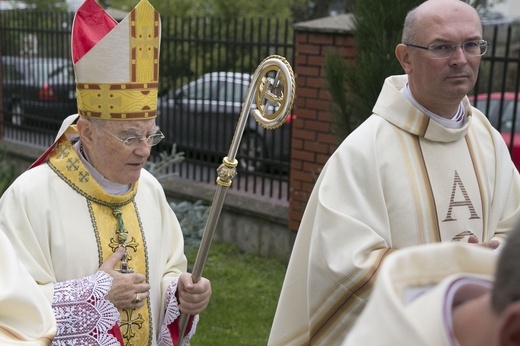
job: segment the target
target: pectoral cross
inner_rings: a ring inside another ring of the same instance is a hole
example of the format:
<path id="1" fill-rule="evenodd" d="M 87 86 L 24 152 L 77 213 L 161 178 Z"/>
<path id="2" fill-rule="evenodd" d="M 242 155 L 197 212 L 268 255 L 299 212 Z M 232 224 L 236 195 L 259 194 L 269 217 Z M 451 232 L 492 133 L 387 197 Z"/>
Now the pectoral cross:
<path id="1" fill-rule="evenodd" d="M 128 267 L 127 258 L 128 254 L 125 246 L 125 252 L 121 259 L 121 268 L 115 270 L 117 271 L 124 274 L 129 273 L 133 273 L 134 271 Z"/>
<path id="2" fill-rule="evenodd" d="M 126 231 L 122 217 L 122 213 L 120 208 L 116 208 L 112 211 L 118 222 L 118 228 L 116 231 L 118 238 L 119 247 L 120 246 L 124 247 L 125 251 L 121 259 L 121 268 L 116 270 L 117 271 L 124 274 L 129 273 L 133 273 L 133 270 L 128 267 L 127 258 L 128 257 L 127 246 L 128 232 Z"/>

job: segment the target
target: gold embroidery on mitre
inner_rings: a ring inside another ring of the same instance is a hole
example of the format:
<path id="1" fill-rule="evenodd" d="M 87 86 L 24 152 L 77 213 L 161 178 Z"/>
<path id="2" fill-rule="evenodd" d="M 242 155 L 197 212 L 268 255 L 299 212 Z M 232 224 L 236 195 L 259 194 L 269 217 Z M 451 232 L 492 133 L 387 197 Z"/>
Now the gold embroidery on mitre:
<path id="1" fill-rule="evenodd" d="M 132 82 L 158 82 L 159 61 L 160 25 L 159 15 L 151 5 L 147 1 L 143 1 L 136 6 L 135 10 L 130 13 L 130 34 L 131 74 Z"/>
<path id="2" fill-rule="evenodd" d="M 84 83 L 77 83 L 76 87 L 77 91 L 78 108 L 78 113 L 83 116 L 90 117 L 108 119 L 140 119 L 153 118 L 156 116 L 157 104 L 157 83 L 149 83 L 145 84 L 139 83 L 106 84 Z"/>
<path id="3" fill-rule="evenodd" d="M 143 120 L 157 117 L 157 106 L 159 71 L 160 21 L 159 14 L 148 1 L 140 1 L 129 15 L 128 35 L 129 55 L 120 58 L 129 60 L 130 80 L 125 83 L 83 83 L 79 81 L 76 85 L 78 112 L 81 116 L 87 117 L 118 120 Z M 113 53 L 117 55 L 118 51 Z"/>

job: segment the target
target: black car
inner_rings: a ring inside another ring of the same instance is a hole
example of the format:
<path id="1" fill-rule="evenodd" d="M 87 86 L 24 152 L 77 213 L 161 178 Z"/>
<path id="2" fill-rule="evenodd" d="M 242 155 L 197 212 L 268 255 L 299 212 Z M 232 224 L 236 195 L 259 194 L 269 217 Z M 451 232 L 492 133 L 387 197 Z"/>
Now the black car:
<path id="1" fill-rule="evenodd" d="M 2 74 L 4 109 L 4 121 L 17 125 L 26 124 L 37 124 L 39 119 L 46 121 L 50 120 L 59 123 L 68 115 L 77 113 L 77 108 L 74 73 L 71 60 L 62 58 L 42 58 L 36 57 L 32 58 L 5 56 L 2 60 Z"/>
<path id="2" fill-rule="evenodd" d="M 208 73 L 176 90 L 171 90 L 159 99 L 157 121 L 168 142 L 177 144 L 178 148 L 188 153 L 208 154 L 217 153 L 220 160 L 228 152 L 251 80 L 251 74 L 233 72 L 214 72 Z M 257 123 L 253 115 L 249 114 L 237 156 L 240 168 L 252 171 L 279 165 L 280 161 L 288 160 L 290 147 L 290 123 L 292 116 L 288 117 L 287 123 L 274 130 L 267 130 Z M 256 107 L 253 102 L 250 112 Z"/>

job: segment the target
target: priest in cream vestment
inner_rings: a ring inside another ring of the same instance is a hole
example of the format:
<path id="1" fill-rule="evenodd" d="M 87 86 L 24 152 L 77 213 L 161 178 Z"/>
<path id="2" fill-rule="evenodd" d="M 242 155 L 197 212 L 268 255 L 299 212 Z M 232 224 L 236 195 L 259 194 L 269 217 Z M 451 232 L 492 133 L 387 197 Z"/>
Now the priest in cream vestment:
<path id="1" fill-rule="evenodd" d="M 503 139 L 481 112 L 470 106 L 467 97 L 463 101 L 465 109 L 464 125 L 459 129 L 449 129 L 430 119 L 410 103 L 400 91 L 407 81 L 406 75 L 387 78 L 372 115 L 333 154 L 322 171 L 309 200 L 293 249 L 270 337 L 270 345 L 303 345 L 310 344 L 331 345 L 342 339 L 365 305 L 378 269 L 386 255 L 395 249 L 435 242 L 465 241 L 473 234 L 483 243 L 493 239 L 502 241 L 520 214 L 520 180 Z"/>
<path id="2" fill-rule="evenodd" d="M 72 56 L 75 68 L 79 118 L 75 114 L 65 120 L 54 144 L 30 169 L 19 177 L 5 193 L 0 201 L 0 227 L 4 229 L 19 257 L 37 283 L 54 312 L 57 328 L 53 345 L 177 345 L 179 334 L 178 317 L 182 308 L 194 311 L 208 302 L 210 293 L 209 282 L 203 278 L 198 283 L 185 282 L 187 262 L 184 253 L 183 236 L 178 222 L 158 181 L 142 167 L 150 153 L 150 148 L 164 138 L 155 125 L 157 96 L 160 29 L 159 15 L 147 0 L 143 0 L 118 24 L 93 0 L 87 0 L 76 13 L 72 35 Z M 198 315 L 194 314 L 189 321 L 184 344 L 188 343 L 195 331 Z M 186 301 L 191 292 L 198 294 L 200 301 Z"/>
<path id="3" fill-rule="evenodd" d="M 390 252 L 410 246 L 436 242 L 478 242 L 490 247 L 499 246 L 520 215 L 520 177 L 511 159 L 506 143 L 482 113 L 470 105 L 467 95 L 475 85 L 482 55 L 486 52 L 487 42 L 482 39 L 482 27 L 477 11 L 467 3 L 455 0 L 428 0 L 408 14 L 403 30 L 403 40 L 395 49 L 396 56 L 406 74 L 387 77 L 373 109 L 373 114 L 345 139 L 323 168 L 312 192 L 300 225 L 283 285 L 269 340 L 269 345 L 336 345 L 343 339 L 366 304 L 379 267 Z"/>

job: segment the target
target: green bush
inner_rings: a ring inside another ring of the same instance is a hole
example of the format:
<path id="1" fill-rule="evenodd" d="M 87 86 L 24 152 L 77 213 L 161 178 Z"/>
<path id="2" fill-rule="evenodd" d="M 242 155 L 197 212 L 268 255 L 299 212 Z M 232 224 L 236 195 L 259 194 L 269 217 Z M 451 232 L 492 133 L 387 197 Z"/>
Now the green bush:
<path id="1" fill-rule="evenodd" d="M 388 0 L 366 0 L 357 2 L 353 11 L 355 27 L 354 34 L 355 38 L 357 56 L 351 61 L 345 61 L 335 49 L 328 50 L 325 67 L 326 75 L 326 85 L 332 99 L 332 121 L 333 131 L 339 143 L 372 113 L 372 109 L 378 97 L 385 78 L 391 75 L 404 73 L 394 53 L 395 47 L 401 40 L 403 22 L 408 11 L 420 4 L 424 0 L 396 0 L 388 7 Z"/>

